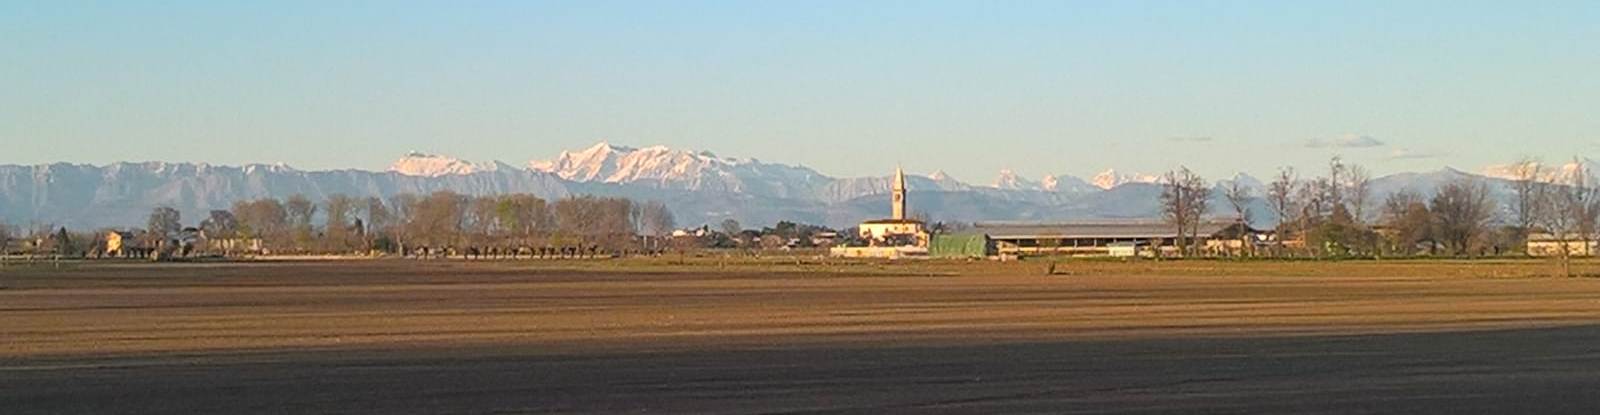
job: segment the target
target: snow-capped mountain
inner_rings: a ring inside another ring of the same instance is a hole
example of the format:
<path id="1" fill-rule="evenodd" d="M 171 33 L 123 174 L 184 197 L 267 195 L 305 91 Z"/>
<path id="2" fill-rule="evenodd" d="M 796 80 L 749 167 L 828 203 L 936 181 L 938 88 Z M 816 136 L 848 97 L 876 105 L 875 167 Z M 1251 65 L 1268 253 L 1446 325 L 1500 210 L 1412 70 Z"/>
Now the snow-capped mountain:
<path id="1" fill-rule="evenodd" d="M 999 176 L 992 187 L 1003 190 L 1017 190 L 1038 191 L 1043 189 L 1040 183 L 1029 180 L 1020 176 L 1010 169 L 1005 169 L 1000 171 Z"/>
<path id="2" fill-rule="evenodd" d="M 501 165 L 489 164 L 481 165 L 450 157 L 412 151 L 390 165 L 388 171 L 410 176 L 436 177 L 447 175 L 467 175 L 480 172 L 497 170 Z"/>
<path id="3" fill-rule="evenodd" d="M 1235 174 L 1232 178 L 1218 181 L 1217 188 L 1226 188 L 1234 183 L 1238 183 L 1242 188 L 1248 189 L 1256 195 L 1263 195 L 1267 187 L 1265 183 L 1258 179 L 1243 172 Z"/>
<path id="4" fill-rule="evenodd" d="M 927 179 L 931 181 L 939 190 L 946 191 L 959 191 L 970 190 L 971 186 L 951 176 L 942 170 L 939 170 L 927 176 Z"/>
<path id="5" fill-rule="evenodd" d="M 1488 177 L 1506 180 L 1519 180 L 1529 174 L 1535 175 L 1539 181 L 1548 182 L 1570 183 L 1580 172 L 1587 176 L 1593 176 L 1600 175 L 1600 162 L 1587 158 L 1580 158 L 1558 165 L 1536 162 L 1524 164 L 1519 163 L 1491 165 L 1482 169 L 1481 174 Z"/>
<path id="6" fill-rule="evenodd" d="M 1040 189 L 1046 191 L 1056 191 L 1060 183 L 1059 179 L 1055 176 L 1046 176 L 1040 180 L 1039 185 Z"/>
<path id="7" fill-rule="evenodd" d="M 1153 175 L 1134 173 L 1121 173 L 1113 169 L 1108 169 L 1092 177 L 1089 182 L 1096 187 L 1107 190 L 1129 183 L 1154 183 L 1159 181 L 1159 177 Z"/>
<path id="8" fill-rule="evenodd" d="M 26 166 L 0 164 L 0 221 L 24 227 L 62 225 L 77 229 L 140 226 L 152 207 L 169 206 L 179 209 L 186 223 L 240 200 L 269 197 L 283 199 L 298 193 L 319 201 L 333 194 L 381 198 L 446 190 L 472 195 L 530 193 L 549 199 L 585 194 L 662 201 L 670 206 L 682 225 L 713 223 L 730 218 L 752 225 L 788 220 L 842 227 L 886 215 L 890 176 L 834 178 L 803 167 L 659 147 L 630 148 L 601 143 L 582 150 L 564 152 L 551 161 L 529 163 L 527 168 L 498 163 L 473 163 L 449 157 L 417 153 L 407 155 L 382 172 L 356 170 L 304 171 L 280 164 L 217 166 L 201 163 L 117 163 L 101 166 L 62 163 Z M 1109 170 L 1087 181 L 1071 176 L 1047 176 L 1036 182 L 1006 170 L 993 185 L 969 185 L 942 172 L 907 176 L 912 210 L 942 221 L 1018 220 L 1065 220 L 1095 218 L 1146 218 L 1158 214 L 1156 177 Z M 1393 174 L 1373 180 L 1373 204 L 1395 191 L 1408 190 L 1428 194 L 1441 183 L 1464 179 L 1488 181 L 1499 199 L 1508 187 L 1506 181 L 1448 169 L 1434 172 Z M 1220 182 L 1238 181 L 1256 189 L 1257 198 L 1264 194 L 1259 180 L 1242 174 Z M 1576 164 L 1556 170 L 1570 173 Z"/>
<path id="9" fill-rule="evenodd" d="M 639 148 L 611 145 L 605 141 L 585 149 L 576 151 L 563 151 L 555 160 L 533 161 L 528 164 L 532 170 L 549 173 L 570 181 L 589 183 L 635 184 L 672 189 L 737 193 L 749 193 L 778 197 L 796 197 L 810 194 L 820 187 L 827 185 L 830 179 L 809 168 L 761 162 L 753 159 L 721 158 L 709 152 L 694 152 L 658 146 Z"/>
<path id="10" fill-rule="evenodd" d="M 1082 179 L 1071 175 L 1057 175 L 1053 176 L 1047 176 L 1039 181 L 1043 191 L 1067 193 L 1084 193 L 1100 191 L 1105 189 L 1097 187 Z"/>
<path id="11" fill-rule="evenodd" d="M 227 209 L 236 201 L 269 197 L 282 199 L 298 193 L 319 201 L 332 194 L 387 198 L 400 194 L 426 194 L 443 189 L 473 195 L 509 193 L 527 193 L 553 199 L 571 195 L 570 184 L 550 175 L 521 169 L 427 176 L 356 170 L 304 171 L 281 165 L 216 166 L 202 163 L 125 162 L 101 166 L 62 163 L 28 166 L 0 165 L 0 221 L 19 226 L 57 225 L 89 230 L 101 227 L 141 226 L 152 208 L 166 206 L 178 209 L 187 223 L 191 223 L 213 209 Z"/>
<path id="12" fill-rule="evenodd" d="M 1038 191 L 1045 192 L 1070 193 L 1083 193 L 1103 190 L 1092 185 L 1080 178 L 1068 175 L 1048 175 L 1036 181 L 1025 178 L 1008 169 L 1001 171 L 995 183 L 992 187 L 1001 190 Z"/>

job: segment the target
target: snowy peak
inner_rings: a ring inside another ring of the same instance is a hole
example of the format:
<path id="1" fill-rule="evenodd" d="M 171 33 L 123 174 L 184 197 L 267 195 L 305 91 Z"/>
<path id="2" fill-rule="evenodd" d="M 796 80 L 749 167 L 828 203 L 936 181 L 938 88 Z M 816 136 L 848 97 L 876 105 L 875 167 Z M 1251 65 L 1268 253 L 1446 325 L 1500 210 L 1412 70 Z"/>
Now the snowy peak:
<path id="1" fill-rule="evenodd" d="M 1084 193 L 1103 190 L 1094 186 L 1080 178 L 1069 175 L 1057 175 L 1055 176 L 1047 176 L 1041 180 L 1041 185 L 1044 191 L 1066 193 Z"/>
<path id="2" fill-rule="evenodd" d="M 617 146 L 603 141 L 585 149 L 576 151 L 563 151 L 556 159 L 545 161 L 532 161 L 527 164 L 533 170 L 552 174 L 570 181 L 604 183 L 630 183 L 662 188 L 732 192 L 750 192 L 757 195 L 787 197 L 806 195 L 831 180 L 808 168 L 764 163 L 751 159 L 740 159 L 720 157 L 712 153 L 673 149 L 660 145 L 640 148 Z"/>
<path id="3" fill-rule="evenodd" d="M 285 173 L 299 171 L 285 163 L 279 162 L 278 163 L 266 164 L 248 164 L 242 167 L 243 171 L 247 174 L 268 173 Z"/>
<path id="4" fill-rule="evenodd" d="M 1569 183 L 1581 172 L 1587 175 L 1596 175 L 1600 166 L 1600 162 L 1586 158 L 1569 161 L 1558 166 L 1535 162 L 1527 164 L 1517 163 L 1494 165 L 1488 166 L 1481 170 L 1481 174 L 1488 177 L 1507 180 L 1519 180 L 1530 174 L 1536 175 L 1538 181 L 1556 183 L 1556 182 Z"/>
<path id="5" fill-rule="evenodd" d="M 1068 175 L 1047 175 L 1036 181 L 1021 177 L 1012 170 L 1007 169 L 1001 171 L 999 177 L 992 186 L 997 189 L 1004 190 L 1036 191 L 1060 193 L 1082 193 L 1100 190 L 1082 179 Z"/>
<path id="6" fill-rule="evenodd" d="M 668 181 L 693 180 L 718 167 L 737 164 L 737 161 L 721 159 L 709 153 L 697 153 L 656 146 L 641 148 L 618 146 L 603 141 L 586 149 L 575 151 L 563 151 L 556 159 L 548 161 L 533 161 L 528 164 L 532 169 L 557 175 L 565 179 L 583 182 L 621 183 L 645 180 Z"/>
<path id="7" fill-rule="evenodd" d="M 1235 183 L 1239 184 L 1242 188 L 1248 189 L 1259 194 L 1265 192 L 1266 186 L 1264 182 L 1246 173 L 1241 172 L 1235 174 L 1232 178 L 1218 181 L 1217 186 L 1223 188 L 1229 187 Z"/>
<path id="8" fill-rule="evenodd" d="M 1107 190 L 1129 183 L 1156 183 L 1159 179 L 1157 176 L 1134 173 L 1120 173 L 1114 169 L 1108 169 L 1098 174 L 1091 179 L 1090 183 L 1096 187 Z"/>
<path id="9" fill-rule="evenodd" d="M 607 142 L 602 141 L 586 149 L 575 151 L 563 151 L 555 160 L 547 161 L 533 161 L 529 163 L 529 167 L 534 170 L 554 174 L 565 179 L 579 181 L 594 181 L 598 178 L 603 179 L 613 171 L 619 155 L 634 151 L 626 147 L 614 147 Z"/>
<path id="10" fill-rule="evenodd" d="M 1023 178 L 1010 169 L 1005 169 L 1000 171 L 999 175 L 993 187 L 1004 190 L 1041 190 L 1042 188 L 1039 183 Z"/>
<path id="11" fill-rule="evenodd" d="M 393 163 L 388 171 L 410 176 L 436 177 L 451 175 L 468 175 L 484 171 L 492 171 L 498 169 L 497 165 L 479 165 L 450 157 L 423 153 L 413 151 Z"/>

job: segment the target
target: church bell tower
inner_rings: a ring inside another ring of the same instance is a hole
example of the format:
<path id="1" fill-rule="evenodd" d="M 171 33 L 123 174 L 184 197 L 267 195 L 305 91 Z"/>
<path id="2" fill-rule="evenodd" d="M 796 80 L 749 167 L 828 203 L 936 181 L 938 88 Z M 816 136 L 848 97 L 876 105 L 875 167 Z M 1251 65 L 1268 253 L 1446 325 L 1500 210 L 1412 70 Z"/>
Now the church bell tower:
<path id="1" fill-rule="evenodd" d="M 892 214 L 891 218 L 894 220 L 907 220 L 906 184 L 902 168 L 897 167 L 892 188 Z"/>

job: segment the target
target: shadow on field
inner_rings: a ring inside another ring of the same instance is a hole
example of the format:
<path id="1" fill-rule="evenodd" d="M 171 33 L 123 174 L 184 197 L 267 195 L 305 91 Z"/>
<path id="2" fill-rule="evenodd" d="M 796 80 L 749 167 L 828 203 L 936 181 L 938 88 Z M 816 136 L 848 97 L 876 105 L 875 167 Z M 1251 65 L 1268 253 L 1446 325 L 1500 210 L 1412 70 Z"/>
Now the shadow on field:
<path id="1" fill-rule="evenodd" d="M 700 352 L 547 355 L 509 347 L 354 351 L 294 351 L 173 358 L 0 362 L 0 406 L 7 413 L 489 413 L 493 412 L 808 413 L 960 412 L 965 413 L 1153 411 L 1268 412 L 1589 413 L 1600 406 L 1600 352 L 1600 325 L 1541 329 L 1332 337 L 1094 341 L 966 346 L 811 348 Z"/>

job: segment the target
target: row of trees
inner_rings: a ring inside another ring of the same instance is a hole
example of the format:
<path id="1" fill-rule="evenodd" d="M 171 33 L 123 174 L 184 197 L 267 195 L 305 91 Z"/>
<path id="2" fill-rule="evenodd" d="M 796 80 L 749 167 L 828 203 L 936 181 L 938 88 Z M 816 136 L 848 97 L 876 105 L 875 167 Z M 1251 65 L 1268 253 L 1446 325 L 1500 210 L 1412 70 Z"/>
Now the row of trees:
<path id="1" fill-rule="evenodd" d="M 0 256 L 18 252 L 26 254 L 59 255 L 69 257 L 87 254 L 93 250 L 97 242 L 96 234 L 72 232 L 63 227 L 45 226 L 32 228 L 31 230 L 23 229 L 0 222 Z"/>
<path id="2" fill-rule="evenodd" d="M 1594 176 L 1581 161 L 1575 158 L 1567 169 L 1549 171 L 1538 160 L 1524 159 L 1513 165 L 1515 201 L 1512 206 L 1517 227 L 1525 238 L 1534 231 L 1546 234 L 1556 247 L 1555 254 L 1560 260 L 1564 274 L 1571 275 L 1570 258 L 1575 253 L 1595 255 L 1592 245 L 1600 236 L 1600 189 Z"/>
<path id="3" fill-rule="evenodd" d="M 1591 173 L 1578 161 L 1554 172 L 1535 160 L 1525 159 L 1513 165 L 1512 189 L 1516 200 L 1503 209 L 1484 180 L 1464 178 L 1441 184 L 1426 196 L 1410 188 L 1391 193 L 1381 202 L 1374 201 L 1371 177 L 1366 168 L 1332 158 L 1323 176 L 1303 179 L 1293 168 L 1282 168 L 1259 196 L 1273 214 L 1275 241 L 1254 254 L 1334 256 L 1406 256 L 1420 254 L 1468 256 L 1523 252 L 1529 235 L 1543 234 L 1560 243 L 1560 255 L 1564 258 L 1573 253 L 1589 254 L 1590 241 L 1600 240 L 1600 187 Z M 1162 176 L 1161 211 L 1166 221 L 1180 231 L 1180 248 L 1194 254 L 1193 241 L 1200 223 L 1213 211 L 1212 198 L 1218 190 L 1227 210 L 1242 223 L 1252 223 L 1251 203 L 1259 197 L 1244 184 L 1234 180 L 1216 187 L 1185 167 Z"/>
<path id="4" fill-rule="evenodd" d="M 276 253 L 417 252 L 418 248 L 438 253 L 447 250 L 545 248 L 585 249 L 585 253 L 616 252 L 652 248 L 641 243 L 637 235 L 666 236 L 677 226 L 673 213 L 661 201 L 635 202 L 629 199 L 588 196 L 574 197 L 550 202 L 529 194 L 469 196 L 443 191 L 425 195 L 402 194 L 388 199 L 351 197 L 335 193 L 319 203 L 298 195 L 282 200 L 264 199 L 237 201 L 230 209 L 210 211 L 193 226 L 186 226 L 181 212 L 170 207 L 157 207 L 148 214 L 144 229 L 128 233 L 133 239 L 125 241 L 126 246 L 170 255 L 197 249 L 226 254 L 259 249 Z M 111 230 L 80 234 L 52 226 L 32 230 L 22 251 L 30 255 L 89 256 L 107 251 L 105 237 Z M 14 236 L 12 228 L 0 222 L 0 253 L 5 253 Z"/>
<path id="5" fill-rule="evenodd" d="M 571 197 L 551 202 L 529 194 L 470 196 L 443 191 L 425 195 L 402 194 L 386 200 L 374 197 L 357 198 L 336 194 L 317 204 L 302 196 L 293 196 L 285 200 L 267 199 L 239 201 L 229 210 L 215 210 L 198 227 L 208 239 L 260 239 L 276 250 L 302 252 L 345 252 L 361 250 L 404 252 L 421 247 L 431 248 L 563 246 L 595 246 L 614 251 L 637 248 L 635 235 L 667 235 L 677 225 L 671 211 L 662 202 L 636 202 L 628 199 L 590 196 Z M 170 231 L 177 216 L 159 209 L 151 215 L 149 230 L 156 234 Z"/>
<path id="6" fill-rule="evenodd" d="M 238 201 L 227 210 L 213 210 L 190 226 L 178 209 L 158 206 L 147 216 L 144 229 L 123 233 L 134 238 L 125 242 L 143 255 L 184 255 L 188 253 L 241 254 L 260 250 L 276 254 L 334 254 L 367 252 L 439 254 L 443 251 L 486 254 L 516 250 L 584 249 L 583 254 L 678 251 L 708 248 L 762 250 L 824 247 L 851 242 L 855 232 L 841 233 L 826 227 L 786 221 L 749 230 L 733 219 L 723 220 L 717 230 L 707 227 L 677 233 L 674 213 L 662 202 L 635 202 L 627 199 L 586 196 L 550 201 L 524 194 L 473 197 L 439 191 L 428 195 L 401 195 L 386 199 L 333 195 L 317 203 L 303 196 Z M 25 237 L 30 242 L 18 251 L 31 256 L 96 256 L 107 253 L 106 236 L 111 230 L 71 234 L 64 228 L 44 225 Z M 0 252 L 4 252 L 12 230 L 0 223 Z"/>

